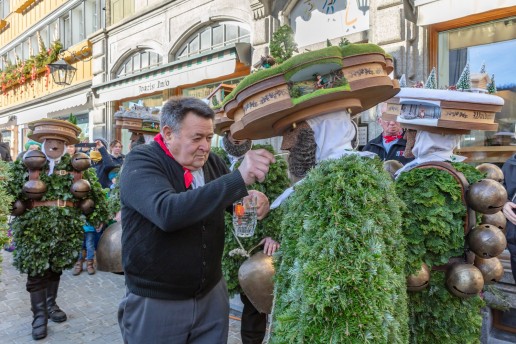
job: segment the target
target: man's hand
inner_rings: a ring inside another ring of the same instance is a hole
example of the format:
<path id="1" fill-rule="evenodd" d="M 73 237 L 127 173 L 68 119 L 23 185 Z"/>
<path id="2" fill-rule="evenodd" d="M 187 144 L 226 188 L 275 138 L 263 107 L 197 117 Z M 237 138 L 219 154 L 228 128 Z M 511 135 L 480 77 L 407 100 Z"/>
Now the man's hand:
<path id="1" fill-rule="evenodd" d="M 273 254 L 280 248 L 280 244 L 272 239 L 271 237 L 265 237 L 260 243 L 260 245 L 264 244 L 264 254 L 266 254 L 270 256 Z"/>
<path id="2" fill-rule="evenodd" d="M 100 233 L 104 225 L 104 223 L 102 223 L 97 227 L 95 229 L 97 233 Z"/>
<path id="3" fill-rule="evenodd" d="M 251 150 L 246 153 L 244 159 L 241 164 L 238 168 L 246 185 L 250 185 L 257 181 L 261 182 L 264 180 L 267 173 L 269 169 L 269 165 L 275 162 L 274 155 L 268 151 L 264 149 L 260 149 L 256 150 Z"/>
<path id="4" fill-rule="evenodd" d="M 503 208 L 503 213 L 505 216 L 511 223 L 516 224 L 516 213 L 514 212 L 516 208 L 516 204 L 510 201 L 506 203 L 505 204 Z"/>
<path id="5" fill-rule="evenodd" d="M 96 144 L 96 148 L 97 150 L 104 146 L 100 140 L 96 140 L 95 143 Z"/>
<path id="6" fill-rule="evenodd" d="M 259 191 L 255 190 L 249 190 L 248 193 L 250 195 L 245 197 L 254 197 L 256 200 L 256 208 L 257 218 L 258 220 L 262 220 L 268 213 L 270 209 L 269 201 L 266 195 Z"/>

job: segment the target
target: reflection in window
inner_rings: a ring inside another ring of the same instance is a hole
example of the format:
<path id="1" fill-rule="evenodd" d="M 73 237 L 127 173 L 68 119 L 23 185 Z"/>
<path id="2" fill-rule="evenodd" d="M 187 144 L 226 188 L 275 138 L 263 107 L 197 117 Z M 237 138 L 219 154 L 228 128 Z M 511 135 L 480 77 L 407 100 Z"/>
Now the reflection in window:
<path id="1" fill-rule="evenodd" d="M 516 133 L 516 66 L 512 52 L 516 51 L 516 17 L 448 31 L 440 32 L 438 38 L 438 65 L 439 75 L 438 79 L 439 87 L 444 87 L 450 85 L 455 85 L 465 65 L 469 63 L 471 73 L 478 73 L 485 62 L 486 72 L 490 77 L 494 74 L 497 91 L 496 95 L 503 98 L 505 103 L 502 109 L 501 113 L 497 113 L 495 121 L 499 124 L 498 132 L 473 131 L 468 135 L 463 135 L 461 146 L 478 146 L 507 145 L 506 141 L 500 140 L 505 136 L 501 133 Z"/>
<path id="2" fill-rule="evenodd" d="M 127 58 L 126 60 L 116 73 L 114 78 L 117 78 L 136 73 L 147 69 L 151 69 L 161 65 L 163 62 L 162 56 L 150 50 L 144 50 L 136 53 Z"/>
<path id="3" fill-rule="evenodd" d="M 250 42 L 250 31 L 245 28 L 238 23 L 234 22 L 228 22 L 226 23 L 218 23 L 208 27 L 203 28 L 193 35 L 181 46 L 176 55 L 176 59 L 181 59 L 201 54 L 205 52 L 221 48 L 225 46 L 239 42 Z"/>

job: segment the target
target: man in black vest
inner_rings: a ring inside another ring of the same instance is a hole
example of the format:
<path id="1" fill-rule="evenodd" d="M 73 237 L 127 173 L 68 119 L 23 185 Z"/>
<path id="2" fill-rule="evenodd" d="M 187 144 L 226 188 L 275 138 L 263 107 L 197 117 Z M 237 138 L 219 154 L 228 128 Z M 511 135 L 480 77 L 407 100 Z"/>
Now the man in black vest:
<path id="1" fill-rule="evenodd" d="M 127 155 L 120 179 L 123 230 L 122 239 L 122 258 L 127 288 L 126 296 L 120 304 L 118 316 L 124 343 L 226 343 L 228 332 L 229 301 L 225 282 L 222 277 L 221 262 L 224 244 L 224 211 L 231 208 L 234 202 L 248 195 L 245 185 L 264 180 L 270 163 L 275 161 L 273 154 L 265 150 L 253 150 L 248 152 L 238 169 L 230 173 L 222 160 L 210 152 L 213 129 L 214 113 L 203 101 L 193 98 L 172 98 L 162 108 L 160 132 L 150 144 L 138 146 Z M 256 191 L 248 191 L 258 197 L 257 219 L 264 218 L 270 208 L 265 194 Z"/>

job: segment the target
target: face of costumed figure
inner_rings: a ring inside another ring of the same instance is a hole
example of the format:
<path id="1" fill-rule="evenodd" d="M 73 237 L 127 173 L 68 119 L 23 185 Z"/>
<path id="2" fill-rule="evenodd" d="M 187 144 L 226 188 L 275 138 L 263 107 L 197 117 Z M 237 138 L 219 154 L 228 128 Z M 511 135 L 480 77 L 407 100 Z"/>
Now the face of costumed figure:
<path id="1" fill-rule="evenodd" d="M 60 158 L 63 154 L 65 150 L 65 143 L 63 140 L 51 139 L 45 139 L 43 146 L 45 150 L 46 156 L 51 159 L 56 159 Z"/>
<path id="2" fill-rule="evenodd" d="M 176 161 L 184 167 L 194 171 L 203 167 L 208 158 L 211 147 L 211 141 L 214 134 L 213 125 L 213 119 L 202 117 L 192 112 L 188 112 L 181 123 L 179 131 L 175 132 L 168 126 L 162 127 L 162 134 L 166 145 Z"/>

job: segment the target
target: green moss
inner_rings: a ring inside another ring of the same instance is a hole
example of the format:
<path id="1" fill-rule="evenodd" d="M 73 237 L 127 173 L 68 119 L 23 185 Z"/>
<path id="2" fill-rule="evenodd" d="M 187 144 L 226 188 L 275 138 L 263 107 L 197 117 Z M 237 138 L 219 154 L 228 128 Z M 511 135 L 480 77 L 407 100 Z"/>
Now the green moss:
<path id="1" fill-rule="evenodd" d="M 249 86 L 259 81 L 264 80 L 270 77 L 278 75 L 284 72 L 280 65 L 277 65 L 270 68 L 257 71 L 245 77 L 232 91 L 232 92 L 227 95 L 222 102 L 221 107 L 223 107 L 230 101 L 235 98 L 238 93 Z"/>
<path id="2" fill-rule="evenodd" d="M 273 312 L 273 330 L 271 343 L 408 343 L 408 334 L 404 266 L 405 244 L 401 231 L 401 211 L 402 203 L 396 195 L 390 176 L 384 171 L 380 160 L 349 156 L 338 159 L 325 161 L 308 173 L 303 183 L 297 185 L 295 191 L 281 207 L 285 215 L 282 222 L 282 247 L 275 279 L 275 306 Z"/>
<path id="3" fill-rule="evenodd" d="M 320 96 L 324 94 L 328 94 L 338 92 L 346 91 L 350 91 L 350 87 L 348 83 L 346 83 L 346 85 L 333 88 L 324 89 L 320 89 L 315 91 L 311 93 L 306 94 L 300 97 L 292 99 L 293 104 L 296 105 L 303 102 L 316 97 Z"/>
<path id="4" fill-rule="evenodd" d="M 358 44 L 347 44 L 342 47 L 336 46 L 332 46 L 317 50 L 296 55 L 292 57 L 280 64 L 268 69 L 262 69 L 247 76 L 234 88 L 232 92 L 225 97 L 221 105 L 223 106 L 235 98 L 238 93 L 253 84 L 257 82 L 279 74 L 285 73 L 285 79 L 287 80 L 300 70 L 316 64 L 327 63 L 336 63 L 342 66 L 342 59 L 333 57 L 345 57 L 355 55 L 371 53 L 377 53 L 386 54 L 384 50 L 375 44 L 363 43 Z M 315 61 L 311 64 L 306 64 L 308 61 L 329 57 L 325 62 Z"/>
<path id="5" fill-rule="evenodd" d="M 384 50 L 380 47 L 377 45 L 369 43 L 360 43 L 356 44 L 352 44 L 346 45 L 345 46 L 341 48 L 343 57 L 346 57 L 356 55 L 371 53 L 379 53 L 384 55 L 386 54 Z"/>

